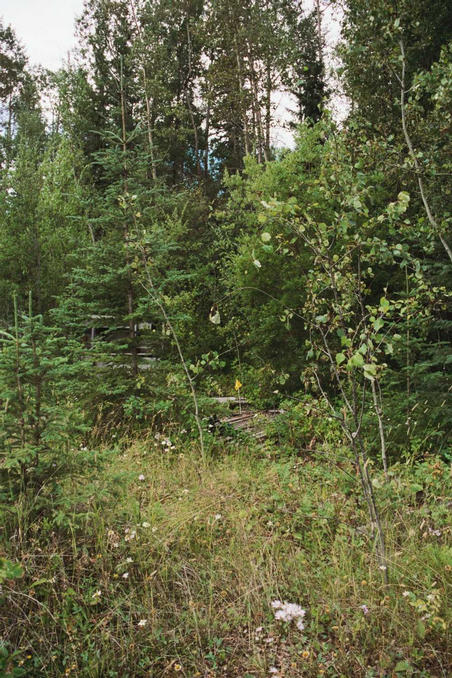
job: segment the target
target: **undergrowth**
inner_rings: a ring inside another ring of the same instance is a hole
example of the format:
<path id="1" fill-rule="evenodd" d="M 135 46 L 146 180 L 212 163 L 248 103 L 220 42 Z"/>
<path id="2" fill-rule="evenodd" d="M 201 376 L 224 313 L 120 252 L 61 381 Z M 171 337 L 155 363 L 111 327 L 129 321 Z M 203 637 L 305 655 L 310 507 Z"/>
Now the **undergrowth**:
<path id="1" fill-rule="evenodd" d="M 189 444 L 159 436 L 106 451 L 83 451 L 91 460 L 83 474 L 61 482 L 58 493 L 46 483 L 2 512 L 1 611 L 0 675 L 91 678 L 184 676 L 188 678 L 222 676 L 239 678 L 317 676 L 450 676 L 448 586 L 452 567 L 448 521 L 449 472 L 444 463 L 432 457 L 414 467 L 399 465 L 391 470 L 387 485 L 378 475 L 375 481 L 387 533 L 390 584 L 385 585 L 374 556 L 364 506 L 352 463 L 328 464 L 327 448 L 298 457 L 238 442 L 218 444 L 203 468 L 197 450 Z M 274 600 L 296 603 L 306 610 L 303 629 L 275 618 Z"/>

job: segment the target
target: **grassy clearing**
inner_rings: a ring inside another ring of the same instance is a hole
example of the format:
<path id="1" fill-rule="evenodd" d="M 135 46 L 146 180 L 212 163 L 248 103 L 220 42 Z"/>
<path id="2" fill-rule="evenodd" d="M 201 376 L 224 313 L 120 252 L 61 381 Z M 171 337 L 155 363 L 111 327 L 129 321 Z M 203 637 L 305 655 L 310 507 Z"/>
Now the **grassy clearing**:
<path id="1" fill-rule="evenodd" d="M 196 449 L 175 443 L 175 449 L 162 453 L 162 442 L 151 439 L 108 452 L 94 453 L 91 470 L 55 489 L 46 483 L 32 500 L 23 498 L 3 516 L 3 555 L 9 560 L 21 563 L 23 575 L 4 582 L 1 618 L 2 636 L 9 654 L 3 661 L 4 676 L 144 677 L 155 676 L 215 677 L 308 676 L 449 676 L 447 586 L 452 567 L 447 523 L 449 470 L 433 457 L 415 469 L 399 466 L 389 486 L 379 482 L 378 494 L 385 520 L 391 566 L 389 586 L 385 586 L 372 553 L 366 514 L 352 465 L 344 462 L 341 468 L 328 464 L 326 449 L 309 458 L 275 458 L 271 452 L 236 443 L 213 454 L 206 468 L 200 468 Z M 297 603 L 307 610 L 304 629 L 276 620 L 271 604 L 275 599 Z"/>

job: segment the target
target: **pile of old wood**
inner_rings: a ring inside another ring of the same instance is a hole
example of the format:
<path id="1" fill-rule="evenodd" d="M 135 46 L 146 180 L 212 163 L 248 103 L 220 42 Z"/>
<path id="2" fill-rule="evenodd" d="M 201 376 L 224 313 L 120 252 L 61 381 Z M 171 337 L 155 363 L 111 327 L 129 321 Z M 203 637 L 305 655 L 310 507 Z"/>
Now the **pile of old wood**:
<path id="1" fill-rule="evenodd" d="M 228 406 L 231 411 L 230 415 L 219 418 L 215 424 L 219 428 L 223 427 L 225 433 L 230 427 L 236 431 L 247 433 L 260 441 L 264 440 L 266 436 L 266 424 L 277 415 L 283 413 L 283 410 L 277 409 L 273 409 L 257 411 L 250 409 L 249 403 L 245 399 L 232 396 L 230 397 L 217 397 L 212 399 L 217 403 Z"/>

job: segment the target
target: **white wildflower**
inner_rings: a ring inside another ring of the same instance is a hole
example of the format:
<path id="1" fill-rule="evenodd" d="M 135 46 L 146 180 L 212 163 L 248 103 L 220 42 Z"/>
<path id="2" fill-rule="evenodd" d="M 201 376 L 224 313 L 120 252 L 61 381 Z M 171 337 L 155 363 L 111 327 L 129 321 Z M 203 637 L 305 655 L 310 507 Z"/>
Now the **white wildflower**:
<path id="1" fill-rule="evenodd" d="M 127 528 L 125 531 L 126 532 L 125 541 L 128 542 L 135 539 L 136 537 L 136 530 L 131 530 L 130 532 Z"/>
<path id="2" fill-rule="evenodd" d="M 410 592 L 406 590 L 404 592 L 403 590 L 402 596 L 405 597 L 406 597 L 410 596 Z"/>
<path id="3" fill-rule="evenodd" d="M 129 578 L 129 574 L 128 572 L 124 572 L 122 576 L 123 579 L 127 579 Z"/>
<path id="4" fill-rule="evenodd" d="M 217 521 L 221 520 L 222 516 L 222 514 L 218 514 L 220 513 L 216 514 L 215 515 L 214 517 L 215 521 Z"/>
<path id="5" fill-rule="evenodd" d="M 143 481 L 145 480 L 145 476 L 142 474 L 140 474 L 138 478 L 138 480 Z"/>
<path id="6" fill-rule="evenodd" d="M 441 530 L 439 529 L 433 529 L 429 527 L 429 534 L 436 536 L 441 536 Z"/>
<path id="7" fill-rule="evenodd" d="M 300 631 L 304 629 L 303 619 L 307 611 L 297 604 L 284 601 L 274 600 L 271 604 L 275 612 L 275 618 L 279 621 L 290 622 L 295 620 L 297 627 Z"/>
<path id="8" fill-rule="evenodd" d="M 150 527 L 150 523 L 145 521 L 145 522 L 142 523 L 142 527 L 144 528 L 148 528 Z"/>
<path id="9" fill-rule="evenodd" d="M 138 623 L 138 627 L 145 627 L 147 625 L 148 621 L 147 619 L 141 619 Z"/>
<path id="10" fill-rule="evenodd" d="M 92 598 L 96 599 L 96 600 L 100 598 L 102 594 L 101 590 L 97 590 L 92 594 Z"/>
<path id="11" fill-rule="evenodd" d="M 127 557 L 126 562 L 129 563 L 133 563 L 133 559 L 131 557 Z"/>
<path id="12" fill-rule="evenodd" d="M 370 613 L 368 608 L 367 605 L 364 604 L 360 606 L 361 610 L 362 610 L 364 615 L 368 615 Z"/>

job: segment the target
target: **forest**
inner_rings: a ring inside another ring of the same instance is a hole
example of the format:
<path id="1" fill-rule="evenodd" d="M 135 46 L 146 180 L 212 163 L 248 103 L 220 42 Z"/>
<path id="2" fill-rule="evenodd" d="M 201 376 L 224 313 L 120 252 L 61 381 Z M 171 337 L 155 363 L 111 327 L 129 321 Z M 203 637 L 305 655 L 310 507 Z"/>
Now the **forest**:
<path id="1" fill-rule="evenodd" d="M 57 71 L 33 65 L 14 27 L 0 18 L 0 677 L 145 678 L 317 678 L 446 678 L 451 675 L 451 486 L 452 94 L 452 4 L 441 0 L 86 0 L 75 26 L 77 45 Z M 328 39 L 332 15 L 341 27 L 336 40 Z"/>

